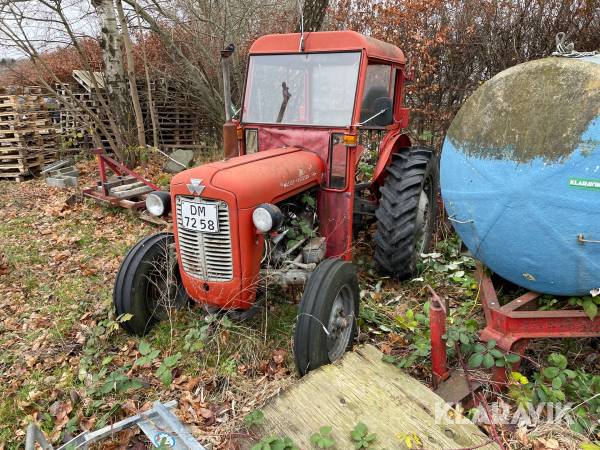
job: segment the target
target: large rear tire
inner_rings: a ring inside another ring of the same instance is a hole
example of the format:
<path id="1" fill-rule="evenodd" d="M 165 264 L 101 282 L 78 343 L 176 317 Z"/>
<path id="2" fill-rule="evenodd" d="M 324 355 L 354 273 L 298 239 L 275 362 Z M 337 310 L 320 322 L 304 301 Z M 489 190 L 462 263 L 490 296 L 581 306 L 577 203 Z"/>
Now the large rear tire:
<path id="1" fill-rule="evenodd" d="M 297 322 L 294 335 L 294 352 L 296 365 L 300 375 L 341 358 L 346 351 L 351 346 L 356 334 L 359 305 L 359 289 L 356 269 L 352 264 L 338 259 L 327 259 L 319 265 L 311 275 L 307 283 L 301 300 Z"/>
<path id="2" fill-rule="evenodd" d="M 187 295 L 182 284 L 174 253 L 170 247 L 174 242 L 173 233 L 159 233 L 140 240 L 126 255 L 118 271 L 113 292 L 113 301 L 117 317 L 127 313 L 133 315 L 130 319 L 119 323 L 129 333 L 141 336 L 147 333 L 157 321 L 166 319 L 171 308 L 183 306 L 187 301 Z"/>
<path id="3" fill-rule="evenodd" d="M 410 147 L 393 154 L 381 192 L 380 202 L 375 214 L 377 219 L 377 230 L 375 236 L 375 260 L 379 273 L 398 279 L 405 279 L 415 275 L 420 254 L 428 251 L 431 245 L 437 214 L 436 196 L 438 189 L 438 177 L 437 162 L 431 149 L 420 147 Z"/>

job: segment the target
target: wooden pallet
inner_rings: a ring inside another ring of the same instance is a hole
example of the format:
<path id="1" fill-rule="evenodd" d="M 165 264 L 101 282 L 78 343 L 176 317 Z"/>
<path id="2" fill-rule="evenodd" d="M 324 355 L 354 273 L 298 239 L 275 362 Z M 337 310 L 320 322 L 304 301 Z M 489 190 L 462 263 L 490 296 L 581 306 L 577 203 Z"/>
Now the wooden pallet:
<path id="1" fill-rule="evenodd" d="M 20 181 L 27 175 L 39 172 L 44 164 L 55 160 L 57 152 L 57 134 L 52 122 L 51 113 L 47 108 L 41 87 L 28 87 L 15 89 L 0 89 L 0 178 L 10 178 Z"/>
<path id="2" fill-rule="evenodd" d="M 377 434 L 376 448 L 403 449 L 402 436 L 416 434 L 422 443 L 421 447 L 429 450 L 440 449 L 475 448 L 483 450 L 500 450 L 472 423 L 467 421 L 459 424 L 444 416 L 445 401 L 420 382 L 394 366 L 382 361 L 383 354 L 373 346 L 366 345 L 346 354 L 340 362 L 322 367 L 308 374 L 286 391 L 272 400 L 262 409 L 266 422 L 254 432 L 256 441 L 268 436 L 288 436 L 300 449 L 314 448 L 309 438 L 323 426 L 333 426 L 332 436 L 337 442 L 336 449 L 354 449 L 354 443 L 350 438 L 351 431 L 359 421 L 367 425 L 369 432 Z M 255 443 L 245 439 L 241 444 L 242 449 L 248 449 Z"/>

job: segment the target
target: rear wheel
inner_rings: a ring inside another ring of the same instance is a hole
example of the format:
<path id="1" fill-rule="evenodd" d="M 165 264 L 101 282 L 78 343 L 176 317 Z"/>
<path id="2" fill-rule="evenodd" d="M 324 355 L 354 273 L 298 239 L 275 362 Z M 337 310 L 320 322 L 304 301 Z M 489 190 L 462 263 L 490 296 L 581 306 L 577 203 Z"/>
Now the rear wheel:
<path id="1" fill-rule="evenodd" d="M 399 279 L 407 279 L 415 274 L 420 254 L 428 251 L 431 245 L 437 212 L 436 195 L 438 187 L 437 165 L 432 150 L 421 147 L 409 147 L 393 155 L 384 184 L 381 190 L 381 199 L 375 214 L 378 222 L 375 237 L 375 259 L 378 269 L 381 274 Z"/>
<path id="2" fill-rule="evenodd" d="M 113 301 L 117 316 L 128 314 L 132 315 L 131 319 L 121 322 L 121 326 L 128 332 L 137 335 L 145 335 L 157 321 L 165 320 L 172 308 L 184 306 L 187 301 L 187 295 L 181 281 L 175 254 L 171 246 L 174 242 L 173 233 L 159 233 L 140 240 L 127 254 L 118 270 L 113 292 Z"/>
<path id="3" fill-rule="evenodd" d="M 358 280 L 355 267 L 350 263 L 337 259 L 328 259 L 321 263 L 310 276 L 302 297 L 294 337 L 294 352 L 297 369 L 301 375 L 322 365 L 330 363 L 342 357 L 346 350 L 351 346 L 356 333 L 356 320 L 358 315 L 359 299 Z"/>

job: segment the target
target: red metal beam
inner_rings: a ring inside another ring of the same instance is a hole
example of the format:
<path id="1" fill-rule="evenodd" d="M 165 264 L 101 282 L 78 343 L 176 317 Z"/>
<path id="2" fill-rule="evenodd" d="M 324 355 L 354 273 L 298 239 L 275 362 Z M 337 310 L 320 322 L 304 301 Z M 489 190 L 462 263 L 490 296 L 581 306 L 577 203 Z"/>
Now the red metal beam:
<path id="1" fill-rule="evenodd" d="M 106 173 L 106 165 L 117 175 L 121 176 L 125 174 L 132 176 L 141 182 L 152 188 L 154 190 L 160 190 L 160 188 L 151 182 L 147 180 L 121 163 L 113 159 L 106 155 L 103 149 L 99 148 L 92 151 L 98 156 L 99 170 L 102 184 L 102 188 L 104 195 L 109 195 L 104 185 L 107 180 Z"/>
<path id="2" fill-rule="evenodd" d="M 436 388 L 445 380 L 449 378 L 449 373 L 447 365 L 446 342 L 443 337 L 446 333 L 446 312 L 445 305 L 435 291 L 428 285 L 431 296 L 431 300 L 429 308 L 430 326 L 431 353 L 433 381 L 434 388 Z"/>
<path id="3" fill-rule="evenodd" d="M 480 335 L 483 341 L 496 340 L 499 347 L 506 351 L 511 351 L 512 346 L 517 342 L 522 339 L 596 337 L 600 335 L 600 315 L 592 320 L 581 310 L 557 310 L 553 311 L 521 310 L 522 308 L 536 306 L 532 304 L 540 295 L 539 293 L 529 292 L 503 306 L 500 305 L 490 276 L 486 274 L 482 264 L 478 263 L 476 275 L 480 283 L 480 296 L 486 319 L 487 325 Z"/>

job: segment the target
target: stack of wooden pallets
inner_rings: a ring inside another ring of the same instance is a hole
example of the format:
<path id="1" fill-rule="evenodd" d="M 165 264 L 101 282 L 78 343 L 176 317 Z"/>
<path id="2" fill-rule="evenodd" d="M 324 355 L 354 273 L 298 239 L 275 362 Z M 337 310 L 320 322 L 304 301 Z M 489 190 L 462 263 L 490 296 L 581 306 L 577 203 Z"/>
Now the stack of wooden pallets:
<path id="1" fill-rule="evenodd" d="M 23 87 L 14 89 L 0 89 L 0 179 L 7 178 L 22 181 L 26 176 L 39 173 L 43 165 L 56 159 L 57 153 L 57 137 L 55 127 L 52 122 L 51 112 L 46 105 L 46 100 L 39 87 Z"/>
<path id="2" fill-rule="evenodd" d="M 60 133 L 64 144 L 63 149 L 65 154 L 73 153 L 77 153 L 82 150 L 88 150 L 94 147 L 93 141 L 89 131 L 93 120 L 83 107 L 84 104 L 94 114 L 98 114 L 97 103 L 95 95 L 85 90 L 80 86 L 72 84 L 62 84 L 55 87 L 60 99 L 70 98 L 69 102 L 60 101 L 60 115 L 58 127 Z"/>
<path id="3" fill-rule="evenodd" d="M 185 149 L 200 150 L 207 146 L 205 142 L 215 140 L 218 130 L 211 130 L 207 127 L 199 101 L 182 90 L 180 86 L 175 85 L 164 79 L 159 79 L 151 82 L 151 87 L 158 128 L 158 147 L 168 152 L 177 149 Z M 138 90 L 140 97 L 142 110 L 145 120 L 148 142 L 152 142 L 152 124 L 146 83 L 138 83 Z M 214 131 L 214 136 L 210 134 Z"/>

